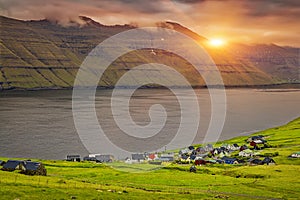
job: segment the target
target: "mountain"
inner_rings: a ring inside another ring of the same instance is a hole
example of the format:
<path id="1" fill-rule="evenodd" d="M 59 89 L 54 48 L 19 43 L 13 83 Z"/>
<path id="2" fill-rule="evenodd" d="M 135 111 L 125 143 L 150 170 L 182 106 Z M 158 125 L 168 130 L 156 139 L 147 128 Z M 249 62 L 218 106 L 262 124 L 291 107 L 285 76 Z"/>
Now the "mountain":
<path id="1" fill-rule="evenodd" d="M 0 56 L 0 89 L 28 89 L 51 88 L 68 88 L 72 87 L 78 69 L 84 59 L 91 50 L 98 44 L 107 38 L 118 33 L 131 29 L 136 27 L 129 25 L 121 25 L 109 26 L 103 25 L 87 17 L 81 16 L 78 21 L 71 21 L 66 25 L 62 25 L 57 22 L 47 20 L 31 21 L 23 21 L 0 16 L 0 43 L 1 47 Z M 176 30 L 182 32 L 195 40 L 205 47 L 221 72 L 225 85 L 230 86 L 245 86 L 274 84 L 288 82 L 299 82 L 299 49 L 288 47 L 282 47 L 275 45 L 252 45 L 232 44 L 229 48 L 214 49 L 207 46 L 207 39 L 184 27 L 177 23 L 171 22 L 157 23 L 158 26 Z M 130 69 L 136 66 L 144 63 L 157 62 L 171 66 L 184 75 L 193 86 L 204 86 L 205 84 L 201 77 L 195 75 L 196 72 L 192 65 L 182 58 L 172 53 L 161 50 L 155 50 L 155 55 L 151 53 L 152 49 L 145 49 L 143 50 L 134 51 L 122 56 L 113 62 L 99 83 L 99 86 L 108 87 L 112 87 L 120 77 Z"/>

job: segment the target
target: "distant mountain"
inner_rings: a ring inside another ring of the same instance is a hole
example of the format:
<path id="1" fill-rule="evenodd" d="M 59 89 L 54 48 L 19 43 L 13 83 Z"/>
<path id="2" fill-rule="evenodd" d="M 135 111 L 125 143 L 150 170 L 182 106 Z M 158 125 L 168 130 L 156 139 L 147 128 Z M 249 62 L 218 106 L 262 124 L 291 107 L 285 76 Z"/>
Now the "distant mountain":
<path id="1" fill-rule="evenodd" d="M 84 59 L 91 50 L 98 44 L 107 38 L 118 33 L 131 29 L 136 27 L 128 25 L 105 26 L 87 17 L 80 16 L 78 21 L 71 21 L 67 26 L 63 26 L 56 22 L 47 20 L 31 21 L 23 21 L 0 16 L 0 43 L 1 47 L 0 56 L 0 89 L 24 89 L 47 88 L 68 88 L 72 87 L 78 69 Z M 222 75 L 225 85 L 230 86 L 241 86 L 264 85 L 274 84 L 288 82 L 299 82 L 299 48 L 283 47 L 272 45 L 252 45 L 232 44 L 227 48 L 223 48 L 219 50 L 213 49 L 206 45 L 207 39 L 184 27 L 177 23 L 171 22 L 157 23 L 158 26 L 176 30 L 181 32 L 189 36 L 204 46 L 213 58 Z M 151 49 L 145 49 L 129 53 L 117 59 L 106 72 L 104 77 L 99 81 L 99 86 L 108 87 L 112 87 L 120 77 L 130 69 L 140 64 L 152 62 L 159 62 L 173 67 L 178 71 L 182 73 L 193 86 L 204 86 L 205 84 L 201 77 L 195 75 L 195 69 L 188 62 L 172 53 L 160 50 L 155 51 L 155 56 L 151 53 Z M 165 59 L 161 59 L 163 55 Z"/>

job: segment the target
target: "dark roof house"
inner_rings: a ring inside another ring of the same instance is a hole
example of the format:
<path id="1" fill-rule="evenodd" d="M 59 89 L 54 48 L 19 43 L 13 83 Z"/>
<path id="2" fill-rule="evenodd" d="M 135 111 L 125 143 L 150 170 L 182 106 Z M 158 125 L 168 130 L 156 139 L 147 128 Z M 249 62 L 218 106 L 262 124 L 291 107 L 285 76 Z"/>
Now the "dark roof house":
<path id="1" fill-rule="evenodd" d="M 1 160 L 0 161 L 0 166 L 3 166 L 6 162 Z"/>
<path id="2" fill-rule="evenodd" d="M 268 157 L 264 158 L 264 160 L 260 163 L 263 164 L 272 165 L 276 164 L 274 160 L 272 158 Z"/>
<path id="3" fill-rule="evenodd" d="M 204 165 L 208 162 L 206 160 L 202 159 L 197 159 L 199 160 L 195 160 L 195 165 Z"/>
<path id="4" fill-rule="evenodd" d="M 25 161 L 13 160 L 8 160 L 3 166 L 2 170 L 9 171 L 20 170 L 24 170 L 24 167 L 23 162 Z"/>
<path id="5" fill-rule="evenodd" d="M 80 162 L 81 160 L 80 155 L 67 155 L 66 161 L 67 159 L 67 161 Z"/>
<path id="6" fill-rule="evenodd" d="M 100 156 L 96 156 L 96 162 L 113 162 L 114 160 L 114 156 L 110 155 L 98 155 Z"/>
<path id="7" fill-rule="evenodd" d="M 197 169 L 196 166 L 192 165 L 190 168 L 190 172 L 196 173 Z"/>
<path id="8" fill-rule="evenodd" d="M 243 145 L 240 147 L 240 151 L 242 151 L 247 149 L 249 148 L 245 145 Z"/>
<path id="9" fill-rule="evenodd" d="M 194 150 L 196 148 L 193 146 L 189 146 L 188 149 L 190 150 Z"/>
<path id="10" fill-rule="evenodd" d="M 262 161 L 260 159 L 254 158 L 252 158 L 248 160 L 249 164 L 252 165 L 258 165 L 262 164 Z"/>
<path id="11" fill-rule="evenodd" d="M 235 158 L 233 158 L 227 157 L 226 156 L 220 159 L 223 160 L 225 164 L 238 164 L 239 163 L 237 159 Z"/>
<path id="12" fill-rule="evenodd" d="M 2 170 L 8 171 L 21 170 L 22 175 L 23 174 L 30 175 L 42 175 L 46 176 L 47 173 L 45 168 L 42 163 L 38 162 L 26 161 L 12 160 L 8 160 L 3 166 Z"/>
<path id="13" fill-rule="evenodd" d="M 174 161 L 174 155 L 171 155 L 167 154 L 165 155 L 161 155 L 160 159 L 161 161 L 170 162 Z"/>
<path id="14" fill-rule="evenodd" d="M 134 160 L 140 161 L 145 160 L 145 155 L 144 154 L 140 154 L 136 153 L 138 154 L 132 154 L 131 156 L 133 161 Z"/>
<path id="15" fill-rule="evenodd" d="M 195 160 L 197 156 L 195 155 L 190 155 L 190 159 L 193 160 Z"/>
<path id="16" fill-rule="evenodd" d="M 43 164 L 39 162 L 24 161 L 22 164 L 24 165 L 24 168 L 21 173 L 28 175 L 41 175 L 46 176 L 47 174 L 47 172 Z"/>
<path id="17" fill-rule="evenodd" d="M 85 161 L 95 161 L 96 163 L 96 157 L 92 157 L 86 156 L 82 159 Z"/>

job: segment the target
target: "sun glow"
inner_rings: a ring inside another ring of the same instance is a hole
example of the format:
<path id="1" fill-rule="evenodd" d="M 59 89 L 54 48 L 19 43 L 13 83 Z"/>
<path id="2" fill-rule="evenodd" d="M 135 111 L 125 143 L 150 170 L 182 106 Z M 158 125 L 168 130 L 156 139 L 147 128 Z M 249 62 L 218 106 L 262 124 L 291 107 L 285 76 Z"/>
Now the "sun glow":
<path id="1" fill-rule="evenodd" d="M 224 40 L 219 38 L 214 38 L 216 39 L 211 39 L 209 42 L 210 45 L 214 47 L 220 47 L 224 45 L 225 43 L 225 41 Z"/>

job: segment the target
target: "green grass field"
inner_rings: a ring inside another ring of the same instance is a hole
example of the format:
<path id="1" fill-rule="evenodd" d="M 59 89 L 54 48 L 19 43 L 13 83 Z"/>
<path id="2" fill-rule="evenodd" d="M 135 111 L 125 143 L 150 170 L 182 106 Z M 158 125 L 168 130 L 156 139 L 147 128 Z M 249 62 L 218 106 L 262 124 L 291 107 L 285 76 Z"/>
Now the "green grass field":
<path id="1" fill-rule="evenodd" d="M 279 156 L 273 157 L 277 164 L 272 166 L 262 165 L 257 166 L 217 164 L 202 166 L 197 166 L 197 173 L 190 173 L 189 170 L 190 165 L 184 165 L 172 164 L 157 170 L 149 171 L 149 164 L 137 164 L 127 165 L 119 163 L 113 163 L 114 167 L 101 164 L 83 162 L 79 163 L 75 163 L 62 161 L 50 161 L 42 160 L 46 167 L 48 174 L 47 176 L 28 176 L 13 172 L 0 171 L 0 199 L 106 199 L 219 199 L 299 199 L 300 195 L 300 159 L 292 159 L 287 157 L 292 153 L 300 151 L 300 117 L 284 126 L 270 129 L 255 134 L 267 136 L 268 143 L 273 147 L 261 151 L 261 154 L 278 152 Z M 145 173 L 130 173 L 121 171 L 115 169 L 124 167 L 131 168 L 134 172 L 136 168 L 144 169 Z M 244 144 L 245 137 L 239 137 L 222 142 Z M 9 158 L 0 158 L 0 160 L 6 160 Z"/>

